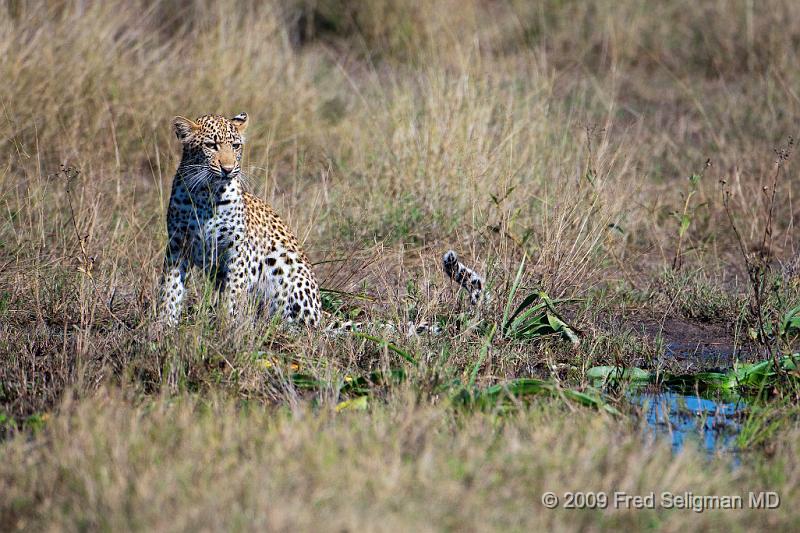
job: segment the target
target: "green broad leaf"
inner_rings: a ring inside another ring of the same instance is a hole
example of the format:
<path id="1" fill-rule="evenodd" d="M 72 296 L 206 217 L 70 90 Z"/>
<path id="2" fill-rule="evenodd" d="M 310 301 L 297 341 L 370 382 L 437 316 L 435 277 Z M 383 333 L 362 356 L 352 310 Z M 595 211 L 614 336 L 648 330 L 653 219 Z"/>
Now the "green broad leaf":
<path id="1" fill-rule="evenodd" d="M 48 416 L 46 414 L 38 413 L 34 413 L 26 418 L 23 422 L 23 426 L 28 429 L 35 433 L 37 433 L 45 427 Z"/>
<path id="2" fill-rule="evenodd" d="M 553 390 L 553 384 L 544 380 L 533 378 L 519 378 L 505 383 L 494 385 L 486 389 L 485 394 L 490 395 L 499 395 L 505 392 L 506 393 L 517 397 L 529 395 L 536 395 L 545 392 L 549 392 Z"/>
<path id="3" fill-rule="evenodd" d="M 735 377 L 732 373 L 708 372 L 701 372 L 694 375 L 695 382 L 709 388 L 726 390 L 735 388 L 737 384 Z"/>
<path id="4" fill-rule="evenodd" d="M 800 334 L 800 304 L 785 313 L 779 326 L 779 334 L 783 339 L 794 337 Z"/>
<path id="5" fill-rule="evenodd" d="M 362 411 L 368 409 L 368 396 L 364 395 L 365 396 L 361 396 L 343 401 L 338 403 L 335 408 L 335 412 L 339 412 L 347 410 L 355 410 Z"/>
<path id="6" fill-rule="evenodd" d="M 17 424 L 16 420 L 12 417 L 5 413 L 0 412 L 0 428 L 6 427 L 10 428 L 14 428 Z"/>
<path id="7" fill-rule="evenodd" d="M 686 232 L 691 222 L 691 217 L 687 214 L 683 214 L 680 219 L 679 236 L 683 236 Z"/>
<path id="8" fill-rule="evenodd" d="M 357 331 L 352 332 L 352 334 L 357 337 L 374 342 L 399 355 L 413 365 L 417 364 L 416 358 L 407 351 L 400 348 L 394 344 L 382 338 Z"/>
<path id="9" fill-rule="evenodd" d="M 547 320 L 554 333 L 558 333 L 566 339 L 577 345 L 580 341 L 576 332 L 559 316 L 553 313 L 547 313 Z"/>
<path id="10" fill-rule="evenodd" d="M 386 372 L 382 370 L 371 371 L 368 375 L 355 377 L 347 376 L 339 389 L 339 393 L 346 394 L 365 395 L 370 393 L 373 388 L 378 386 L 395 385 L 404 382 L 407 376 L 405 371 L 401 368 L 395 368 Z"/>
<path id="11" fill-rule="evenodd" d="M 798 371 L 798 364 L 800 364 L 800 354 L 795 353 L 791 355 L 787 355 L 782 358 L 781 363 L 783 370 L 790 371 Z"/>
<path id="12" fill-rule="evenodd" d="M 624 368 L 615 366 L 596 366 L 586 370 L 586 376 L 593 380 L 601 380 L 606 382 L 621 381 L 644 382 L 652 381 L 654 378 L 653 374 L 645 370 L 635 367 Z"/>
<path id="13" fill-rule="evenodd" d="M 507 334 L 513 337 L 517 337 L 533 329 L 542 327 L 545 325 L 543 313 L 539 315 L 516 319 L 508 329 Z"/>
<path id="14" fill-rule="evenodd" d="M 292 373 L 290 377 L 294 386 L 301 389 L 316 390 L 325 386 L 325 382 L 317 379 L 310 375 L 301 373 Z"/>
<path id="15" fill-rule="evenodd" d="M 568 327 L 559 317 L 552 313 L 546 313 L 547 321 L 551 329 L 555 332 L 560 331 L 564 328 Z"/>
<path id="16" fill-rule="evenodd" d="M 543 302 L 535 306 L 531 307 L 533 303 L 540 299 L 543 293 L 537 292 L 529 295 L 522 301 L 508 320 L 504 322 L 506 329 L 514 323 L 519 316 L 519 320 L 525 320 L 526 317 L 542 308 L 546 304 Z M 525 311 L 527 307 L 529 309 Z"/>
<path id="17" fill-rule="evenodd" d="M 745 364 L 741 365 L 732 371 L 732 375 L 740 386 L 755 387 L 760 387 L 775 376 L 775 369 L 772 360 L 765 360 L 758 363 L 752 364 Z"/>
<path id="18" fill-rule="evenodd" d="M 584 406 L 606 411 L 612 414 L 618 415 L 619 411 L 602 399 L 601 395 L 567 389 L 560 389 L 554 382 L 533 378 L 520 378 L 513 380 L 493 385 L 484 389 L 457 387 L 450 397 L 453 404 L 469 407 L 474 407 L 482 409 L 499 409 L 504 412 L 514 408 L 516 401 L 526 401 L 539 396 L 560 397 Z"/>
<path id="19" fill-rule="evenodd" d="M 598 396 L 592 395 L 587 393 L 568 389 L 566 389 L 561 391 L 565 397 L 584 406 L 606 411 L 614 415 L 621 415 L 621 413 L 615 408 Z"/>

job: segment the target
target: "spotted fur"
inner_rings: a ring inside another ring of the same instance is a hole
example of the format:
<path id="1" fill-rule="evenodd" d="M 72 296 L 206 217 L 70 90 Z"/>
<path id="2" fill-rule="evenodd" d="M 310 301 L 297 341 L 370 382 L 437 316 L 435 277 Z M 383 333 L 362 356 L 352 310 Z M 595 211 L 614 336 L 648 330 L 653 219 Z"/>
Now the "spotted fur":
<path id="1" fill-rule="evenodd" d="M 451 249 L 443 257 L 443 268 L 446 275 L 461 286 L 470 296 L 470 302 L 474 305 L 480 301 L 483 295 L 484 280 L 477 272 L 460 262 L 457 253 Z"/>
<path id="2" fill-rule="evenodd" d="M 424 321 L 420 322 L 407 321 L 404 327 L 400 328 L 395 324 L 388 322 L 367 323 L 360 321 L 347 320 L 343 321 L 337 320 L 333 316 L 324 331 L 330 334 L 337 335 L 346 333 L 355 332 L 374 331 L 395 333 L 399 332 L 404 334 L 407 337 L 415 337 L 425 335 L 439 336 L 444 332 L 443 328 L 438 324 Z"/>
<path id="3" fill-rule="evenodd" d="M 178 322 L 185 292 L 184 283 L 188 269 L 193 266 L 199 267 L 214 280 L 229 313 L 235 317 L 241 314 L 243 306 L 252 297 L 272 315 L 279 314 L 284 320 L 311 326 L 318 324 L 321 314 L 321 303 L 318 285 L 309 262 L 293 233 L 267 203 L 243 190 L 240 165 L 248 118 L 244 112 L 230 119 L 214 115 L 205 115 L 194 121 L 181 117 L 174 118 L 174 130 L 183 145 L 183 155 L 172 185 L 172 191 L 167 215 L 168 241 L 165 260 L 160 302 L 162 316 L 172 325 Z"/>

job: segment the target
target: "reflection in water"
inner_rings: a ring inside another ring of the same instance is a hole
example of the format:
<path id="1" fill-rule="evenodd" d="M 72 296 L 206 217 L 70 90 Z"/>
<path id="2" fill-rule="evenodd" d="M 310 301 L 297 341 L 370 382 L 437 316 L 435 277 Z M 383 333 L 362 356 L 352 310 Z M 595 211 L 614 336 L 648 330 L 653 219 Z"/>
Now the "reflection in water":
<path id="1" fill-rule="evenodd" d="M 638 391 L 631 394 L 630 399 L 633 403 L 646 408 L 646 420 L 648 427 L 656 437 L 671 437 L 673 452 L 678 453 L 688 441 L 698 441 L 710 455 L 719 452 L 735 453 L 735 439 L 741 429 L 741 421 L 746 405 L 741 401 L 735 403 L 711 400 L 694 395 L 687 395 L 665 390 L 655 392 L 649 391 Z"/>
<path id="2" fill-rule="evenodd" d="M 729 368 L 737 362 L 743 362 L 758 356 L 758 351 L 747 347 L 713 344 L 671 342 L 665 345 L 664 358 L 669 359 L 684 360 L 699 363 L 704 367 Z"/>

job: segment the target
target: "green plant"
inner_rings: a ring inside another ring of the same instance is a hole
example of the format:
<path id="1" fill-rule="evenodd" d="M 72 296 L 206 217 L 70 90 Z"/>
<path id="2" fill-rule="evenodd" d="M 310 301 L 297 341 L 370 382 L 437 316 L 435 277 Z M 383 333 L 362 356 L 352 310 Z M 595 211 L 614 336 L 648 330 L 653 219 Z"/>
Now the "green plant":
<path id="1" fill-rule="evenodd" d="M 748 275 L 751 294 L 748 307 L 750 318 L 755 324 L 756 329 L 754 337 L 769 354 L 772 359 L 774 371 L 783 377 L 787 377 L 780 357 L 781 347 L 776 341 L 784 337 L 780 334 L 777 340 L 773 329 L 780 329 L 780 325 L 785 325 L 787 334 L 794 320 L 778 320 L 775 309 L 769 306 L 770 293 L 779 293 L 780 283 L 772 283 L 770 256 L 773 240 L 773 227 L 776 208 L 777 191 L 787 163 L 790 159 L 794 148 L 794 139 L 790 137 L 784 147 L 776 150 L 776 159 L 770 185 L 763 187 L 762 191 L 765 197 L 764 217 L 760 243 L 755 253 L 750 253 L 738 228 L 730 202 L 731 194 L 726 181 L 722 180 L 722 195 L 725 212 L 736 239 L 742 259 Z M 782 378 L 782 382 L 792 384 L 795 396 L 800 392 L 793 381 Z"/>
<path id="2" fill-rule="evenodd" d="M 725 290 L 715 279 L 711 278 L 705 273 L 704 268 L 679 270 L 665 269 L 659 281 L 668 299 L 668 309 L 674 307 L 687 319 L 705 322 L 730 322 L 734 320 L 742 304 L 742 297 Z"/>
<path id="3" fill-rule="evenodd" d="M 726 371 L 706 371 L 687 374 L 658 373 L 634 367 L 602 366 L 592 367 L 586 371 L 586 376 L 596 387 L 603 388 L 610 385 L 628 384 L 633 385 L 652 383 L 680 391 L 719 391 L 732 394 L 759 397 L 770 391 L 774 387 L 785 383 L 784 379 L 788 379 L 796 386 L 800 386 L 800 373 L 798 373 L 798 363 L 800 355 L 787 355 L 780 358 L 779 369 L 775 369 L 773 360 L 769 359 L 754 363 L 740 363 Z"/>
<path id="4" fill-rule="evenodd" d="M 681 193 L 684 199 L 681 212 L 673 212 L 672 215 L 678 220 L 678 239 L 672 265 L 672 270 L 678 270 L 682 267 L 683 261 L 683 246 L 686 234 L 699 209 L 705 205 L 705 203 L 696 204 L 692 202 L 693 197 L 698 193 L 699 186 L 705 172 L 711 165 L 711 161 L 707 160 L 703 169 L 700 173 L 691 174 L 688 179 L 689 183 L 685 192 Z"/>
<path id="5" fill-rule="evenodd" d="M 523 257 L 508 295 L 502 321 L 502 332 L 505 337 L 519 340 L 534 341 L 550 335 L 557 335 L 571 342 L 576 346 L 580 342 L 577 330 L 570 326 L 564 318 L 556 310 L 555 305 L 570 300 L 553 300 L 544 291 L 537 291 L 526 296 L 512 314 L 510 310 L 513 302 L 519 290 L 525 263 L 525 257 Z"/>
<path id="6" fill-rule="evenodd" d="M 781 318 L 778 328 L 778 334 L 786 343 L 790 343 L 800 336 L 800 305 L 798 305 L 785 312 Z"/>
<path id="7" fill-rule="evenodd" d="M 550 381 L 530 378 L 520 378 L 482 388 L 456 386 L 451 394 L 451 399 L 455 405 L 472 409 L 488 409 L 506 411 L 514 409 L 536 397 L 560 397 L 583 406 L 598 409 L 614 415 L 620 415 L 619 411 L 597 394 L 562 388 Z"/>

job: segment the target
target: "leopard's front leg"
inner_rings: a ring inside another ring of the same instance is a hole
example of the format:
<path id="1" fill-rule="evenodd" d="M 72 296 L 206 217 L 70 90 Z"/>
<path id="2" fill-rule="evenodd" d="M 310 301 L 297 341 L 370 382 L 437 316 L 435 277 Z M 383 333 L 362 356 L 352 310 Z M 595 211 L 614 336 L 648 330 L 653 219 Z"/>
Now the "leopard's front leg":
<path id="1" fill-rule="evenodd" d="M 225 308 L 230 319 L 235 322 L 242 318 L 246 304 L 247 288 L 247 274 L 244 261 L 235 253 L 218 275 L 218 288 L 220 292 L 220 302 Z"/>
<path id="2" fill-rule="evenodd" d="M 159 309 L 159 315 L 168 325 L 172 326 L 176 325 L 179 321 L 183 301 L 185 294 L 185 282 L 188 266 L 188 262 L 178 249 L 171 245 L 168 249 L 166 254 L 160 288 Z"/>

